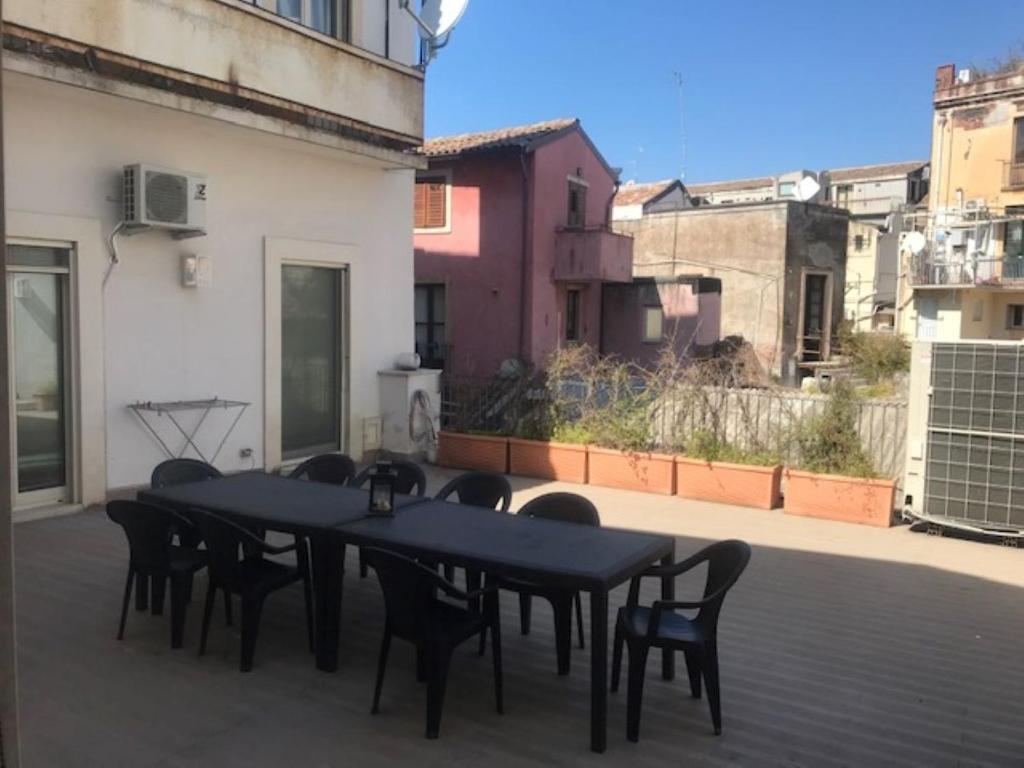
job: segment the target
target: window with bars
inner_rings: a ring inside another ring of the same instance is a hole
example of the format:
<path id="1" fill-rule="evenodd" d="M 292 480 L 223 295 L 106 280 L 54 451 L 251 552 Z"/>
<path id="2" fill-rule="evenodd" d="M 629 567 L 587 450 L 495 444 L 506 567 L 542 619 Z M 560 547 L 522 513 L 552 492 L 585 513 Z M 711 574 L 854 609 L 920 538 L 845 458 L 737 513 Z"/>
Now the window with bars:
<path id="1" fill-rule="evenodd" d="M 327 35 L 349 41 L 350 0 L 277 0 L 276 7 L 277 14 Z M 267 3 L 262 0 L 254 4 L 267 8 Z"/>
<path id="2" fill-rule="evenodd" d="M 415 184 L 414 201 L 414 225 L 416 229 L 445 229 L 448 225 L 447 194 L 447 177 L 443 176 L 428 176 L 418 177 Z"/>

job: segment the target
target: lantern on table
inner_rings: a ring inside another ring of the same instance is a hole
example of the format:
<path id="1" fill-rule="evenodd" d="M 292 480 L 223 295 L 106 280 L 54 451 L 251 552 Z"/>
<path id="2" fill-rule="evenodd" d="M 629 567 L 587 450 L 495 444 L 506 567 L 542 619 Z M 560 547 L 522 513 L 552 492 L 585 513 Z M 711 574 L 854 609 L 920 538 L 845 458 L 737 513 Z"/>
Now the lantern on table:
<path id="1" fill-rule="evenodd" d="M 369 509 L 372 514 L 383 515 L 393 515 L 395 505 L 394 499 L 397 474 L 390 462 L 378 462 L 370 475 L 369 498 Z"/>

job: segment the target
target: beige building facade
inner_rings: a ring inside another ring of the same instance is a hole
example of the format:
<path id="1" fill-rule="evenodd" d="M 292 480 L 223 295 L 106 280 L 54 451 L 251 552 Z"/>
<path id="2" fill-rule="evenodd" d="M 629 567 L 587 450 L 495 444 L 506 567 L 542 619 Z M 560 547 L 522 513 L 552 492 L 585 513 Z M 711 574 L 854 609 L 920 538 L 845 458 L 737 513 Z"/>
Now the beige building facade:
<path id="1" fill-rule="evenodd" d="M 937 69 L 932 140 L 932 180 L 924 237 L 914 240 L 904 238 L 900 253 L 901 271 L 899 327 L 906 337 L 936 341 L 1024 339 L 1024 71 L 1008 71 L 975 78 L 967 71 L 957 73 L 951 64 Z"/>

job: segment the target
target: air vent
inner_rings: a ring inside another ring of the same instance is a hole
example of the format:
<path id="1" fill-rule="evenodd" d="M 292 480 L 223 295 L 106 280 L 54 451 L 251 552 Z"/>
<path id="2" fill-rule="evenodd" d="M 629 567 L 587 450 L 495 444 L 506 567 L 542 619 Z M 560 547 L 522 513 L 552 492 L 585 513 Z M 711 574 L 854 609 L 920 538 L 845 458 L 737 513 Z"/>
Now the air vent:
<path id="1" fill-rule="evenodd" d="M 173 224 L 187 224 L 188 204 L 188 180 L 186 176 L 149 171 L 146 174 L 146 193 L 145 197 L 146 215 L 149 220 Z"/>

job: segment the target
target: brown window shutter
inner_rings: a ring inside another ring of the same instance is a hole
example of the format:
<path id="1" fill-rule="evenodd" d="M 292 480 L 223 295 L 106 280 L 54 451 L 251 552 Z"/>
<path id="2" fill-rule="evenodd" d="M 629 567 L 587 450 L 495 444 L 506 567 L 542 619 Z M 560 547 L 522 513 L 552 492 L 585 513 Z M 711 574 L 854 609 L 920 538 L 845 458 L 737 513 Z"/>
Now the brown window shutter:
<path id="1" fill-rule="evenodd" d="M 426 191 L 428 184 L 425 182 L 417 181 L 415 185 L 414 196 L 414 228 L 424 228 L 426 225 L 426 211 L 427 207 L 426 200 Z"/>
<path id="2" fill-rule="evenodd" d="M 442 228 L 446 226 L 445 184 L 442 182 L 431 182 L 426 185 L 426 208 L 425 217 L 426 221 L 425 226 L 428 228 Z"/>

